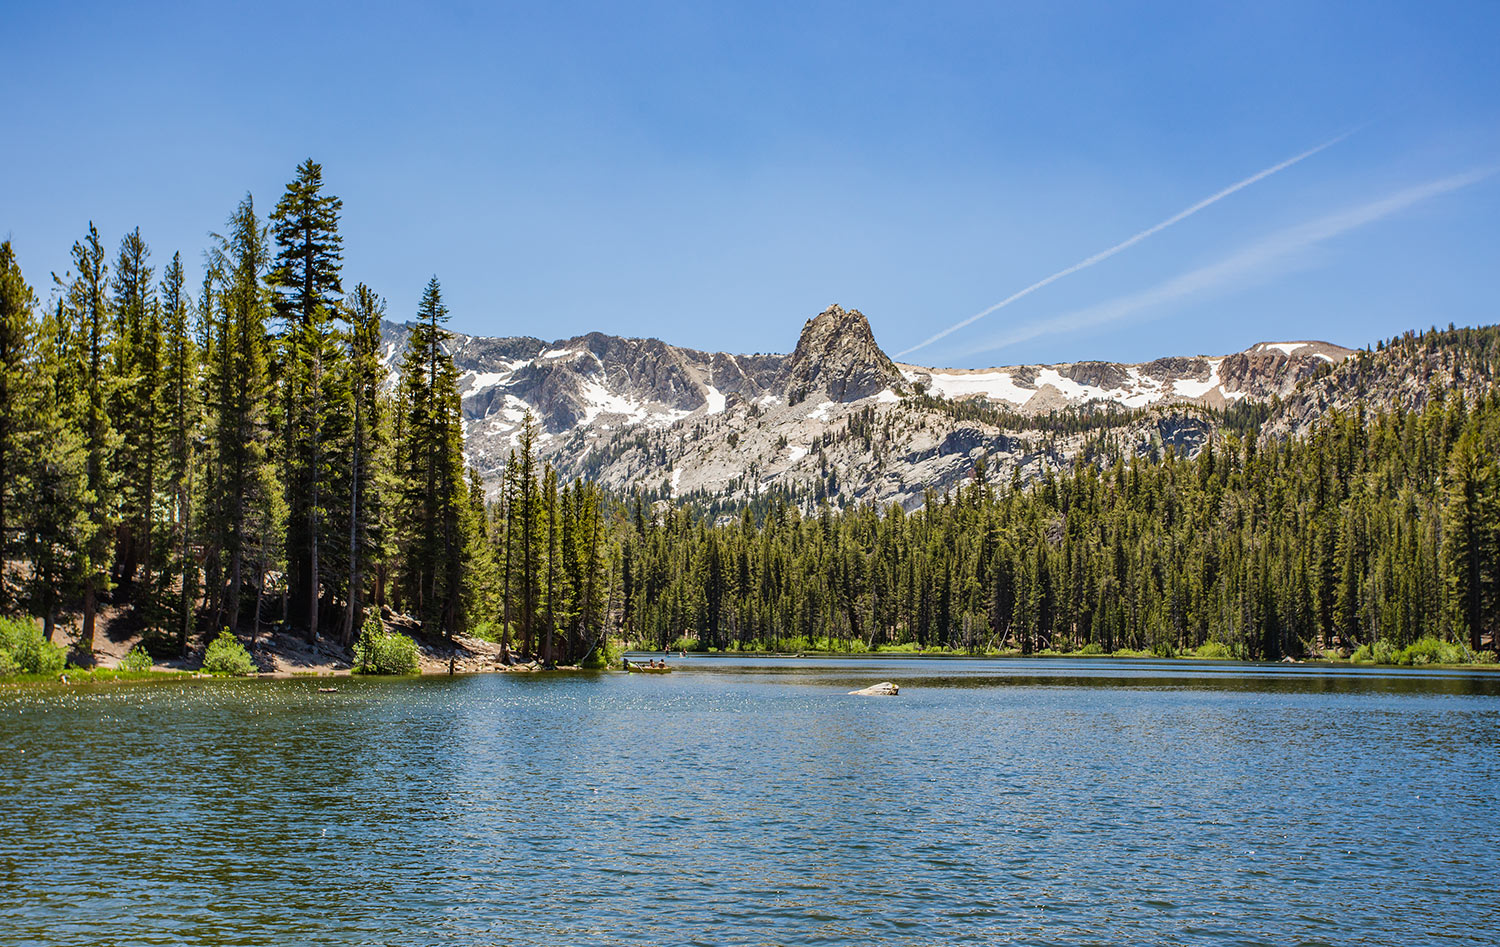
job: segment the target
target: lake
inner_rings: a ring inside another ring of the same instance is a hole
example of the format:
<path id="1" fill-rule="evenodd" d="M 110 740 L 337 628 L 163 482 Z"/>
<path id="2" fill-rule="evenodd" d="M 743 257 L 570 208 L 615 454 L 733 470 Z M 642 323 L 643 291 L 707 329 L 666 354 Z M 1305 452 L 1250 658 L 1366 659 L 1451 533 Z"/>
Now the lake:
<path id="1" fill-rule="evenodd" d="M 393 680 L 217 680 L 115 685 L 0 687 L 0 944 L 456 944 L 1494 944 L 1500 937 L 1496 808 L 1500 795 L 1500 674 L 1110 660 L 777 659 L 687 658 L 669 675 L 491 675 Z M 859 698 L 844 692 L 886 679 L 900 684 L 899 698 Z"/>

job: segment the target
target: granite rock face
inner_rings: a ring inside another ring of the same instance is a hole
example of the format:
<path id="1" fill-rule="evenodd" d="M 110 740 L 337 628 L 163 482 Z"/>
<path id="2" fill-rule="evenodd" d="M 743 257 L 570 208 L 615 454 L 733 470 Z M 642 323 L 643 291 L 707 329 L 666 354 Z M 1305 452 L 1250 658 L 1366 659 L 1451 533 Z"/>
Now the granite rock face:
<path id="1" fill-rule="evenodd" d="M 806 322 L 788 365 L 785 385 L 789 398 L 823 393 L 836 403 L 853 402 L 902 385 L 902 376 L 898 368 L 877 344 L 866 317 L 857 310 L 846 310 L 835 304 Z"/>
<path id="2" fill-rule="evenodd" d="M 806 321 L 791 355 L 710 353 L 649 339 L 622 338 L 597 332 L 550 342 L 527 336 L 496 338 L 452 334 L 446 344 L 460 372 L 467 459 L 494 489 L 528 415 L 537 428 L 539 452 L 565 480 L 587 476 L 616 491 L 643 491 L 650 499 L 689 498 L 728 511 L 774 491 L 805 510 L 867 502 L 913 509 L 949 490 L 984 476 L 990 483 L 1025 482 L 1089 456 L 1098 443 L 1099 428 L 1056 424 L 1054 419 L 1108 412 L 1108 439 L 1128 452 L 1157 456 L 1167 450 L 1192 456 L 1213 436 L 1217 421 L 1211 409 L 1281 398 L 1286 406 L 1266 430 L 1301 430 L 1328 405 L 1351 404 L 1355 394 L 1331 384 L 1348 376 L 1350 350 L 1320 342 L 1260 343 L 1226 356 L 1169 356 L 1138 364 L 1095 361 L 982 369 L 943 369 L 896 363 L 880 347 L 864 314 L 835 304 Z M 408 326 L 386 323 L 383 353 L 394 384 L 409 333 Z"/>

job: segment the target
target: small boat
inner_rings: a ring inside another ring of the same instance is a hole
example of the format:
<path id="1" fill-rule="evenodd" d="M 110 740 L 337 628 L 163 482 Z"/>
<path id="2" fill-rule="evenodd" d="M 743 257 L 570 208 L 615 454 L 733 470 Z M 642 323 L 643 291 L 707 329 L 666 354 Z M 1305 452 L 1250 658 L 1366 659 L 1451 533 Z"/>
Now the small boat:
<path id="1" fill-rule="evenodd" d="M 632 673 L 670 673 L 673 668 L 667 667 L 654 667 L 632 663 L 627 664 L 627 670 Z"/>

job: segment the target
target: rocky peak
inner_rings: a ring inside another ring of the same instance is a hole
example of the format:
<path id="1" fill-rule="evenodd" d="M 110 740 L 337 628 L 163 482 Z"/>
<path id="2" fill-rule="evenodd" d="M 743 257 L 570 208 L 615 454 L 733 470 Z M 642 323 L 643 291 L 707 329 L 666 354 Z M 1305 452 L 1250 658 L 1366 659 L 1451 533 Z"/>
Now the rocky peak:
<path id="1" fill-rule="evenodd" d="M 787 390 L 790 397 L 820 391 L 836 402 L 850 402 L 876 394 L 883 390 L 901 384 L 901 374 L 893 362 L 878 346 L 865 316 L 857 310 L 846 310 L 835 304 L 806 322 L 788 366 Z"/>

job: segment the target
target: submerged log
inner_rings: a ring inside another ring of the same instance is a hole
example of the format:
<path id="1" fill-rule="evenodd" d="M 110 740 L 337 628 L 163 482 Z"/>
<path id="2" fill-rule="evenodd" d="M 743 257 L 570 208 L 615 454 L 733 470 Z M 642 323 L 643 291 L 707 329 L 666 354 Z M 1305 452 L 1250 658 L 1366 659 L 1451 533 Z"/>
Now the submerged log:
<path id="1" fill-rule="evenodd" d="M 896 696 L 900 693 L 897 685 L 891 682 L 883 682 L 861 689 L 849 692 L 850 695 L 865 696 Z"/>

